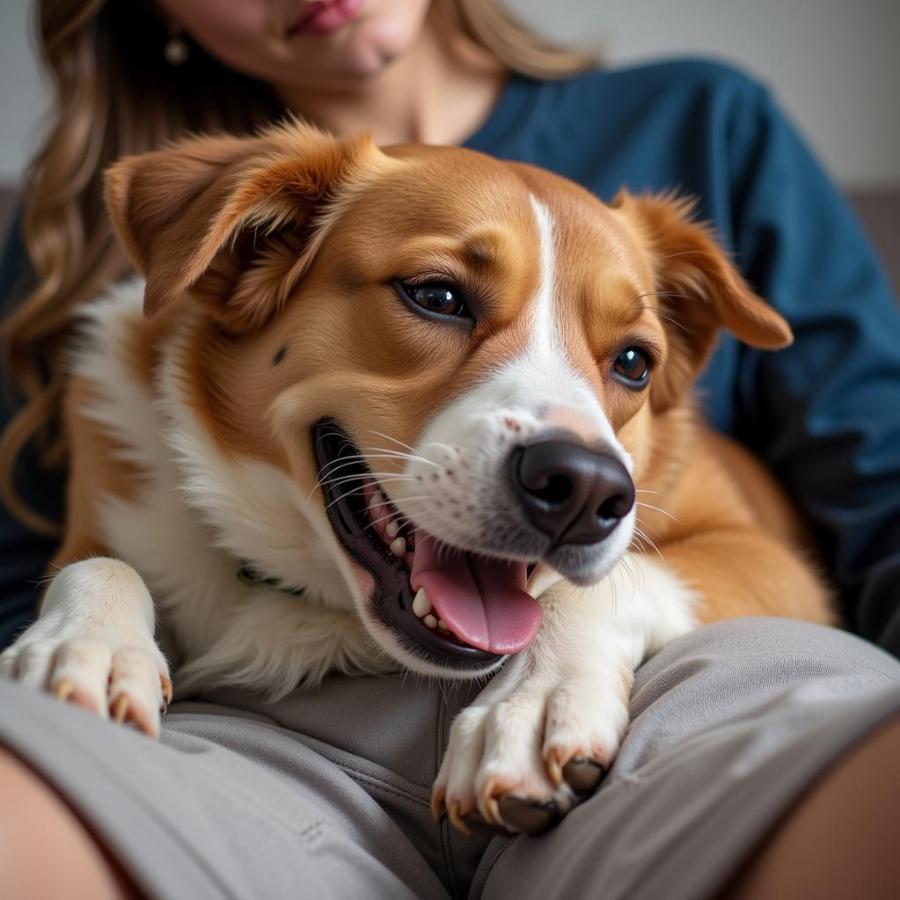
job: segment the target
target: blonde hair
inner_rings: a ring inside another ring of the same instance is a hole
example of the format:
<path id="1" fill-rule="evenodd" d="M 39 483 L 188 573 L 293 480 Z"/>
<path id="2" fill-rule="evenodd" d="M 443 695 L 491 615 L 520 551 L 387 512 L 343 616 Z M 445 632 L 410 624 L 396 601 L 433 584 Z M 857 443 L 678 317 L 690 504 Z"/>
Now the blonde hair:
<path id="1" fill-rule="evenodd" d="M 6 366 L 25 402 L 0 436 L 0 499 L 26 526 L 44 533 L 55 533 L 55 525 L 28 507 L 14 486 L 14 466 L 24 448 L 34 442 L 45 465 L 65 465 L 68 444 L 59 416 L 67 377 L 59 356 L 71 330 L 74 308 L 128 272 L 127 259 L 114 238 L 102 202 L 102 173 L 119 156 L 151 150 L 187 131 L 251 132 L 281 116 L 284 111 L 267 85 L 227 68 L 193 44 L 183 66 L 169 66 L 162 53 L 169 33 L 150 3 L 124 3 L 113 0 L 40 0 L 37 17 L 38 43 L 55 90 L 54 112 L 47 138 L 26 174 L 23 232 L 31 268 L 27 293 L 0 325 L 0 344 Z M 458 30 L 513 71 L 539 78 L 561 77 L 586 68 L 593 62 L 586 54 L 565 50 L 540 39 L 513 17 L 498 0 L 437 0 Z"/>

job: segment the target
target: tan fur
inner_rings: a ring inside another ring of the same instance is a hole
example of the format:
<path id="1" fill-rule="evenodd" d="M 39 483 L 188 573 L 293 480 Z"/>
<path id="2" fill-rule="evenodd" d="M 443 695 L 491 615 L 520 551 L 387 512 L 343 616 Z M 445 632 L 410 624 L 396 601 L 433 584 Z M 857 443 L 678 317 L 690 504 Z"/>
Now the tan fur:
<path id="1" fill-rule="evenodd" d="M 668 564 L 703 597 L 697 617 L 705 622 L 742 615 L 783 615 L 824 623 L 836 622 L 826 591 L 809 561 L 810 547 L 799 519 L 775 481 L 749 453 L 730 441 L 685 417 L 680 421 L 671 421 L 663 439 L 670 439 L 673 431 L 682 430 L 680 465 L 673 466 L 674 484 L 661 496 L 639 494 L 639 502 L 665 507 L 668 516 L 647 508 L 639 509 L 639 522 Z M 666 478 L 655 479 L 658 470 L 651 469 L 639 485 L 650 491 L 654 484 L 665 485 Z"/>
<path id="2" fill-rule="evenodd" d="M 530 191 L 551 209 L 558 227 L 560 317 L 568 353 L 603 405 L 620 439 L 635 461 L 635 479 L 642 505 L 638 521 L 648 540 L 642 550 L 662 557 L 704 597 L 703 620 L 750 614 L 792 615 L 819 621 L 832 621 L 825 590 L 794 543 L 801 534 L 789 506 L 757 463 L 696 423 L 687 387 L 711 351 L 716 330 L 723 325 L 756 346 L 780 347 L 791 339 L 786 323 L 749 289 L 704 229 L 690 222 L 686 205 L 667 198 L 620 197 L 608 208 L 575 186 L 545 172 L 451 149 L 397 147 L 382 153 L 366 141 L 339 141 L 295 125 L 252 139 L 204 138 L 119 164 L 109 173 L 107 195 L 114 224 L 134 262 L 147 278 L 146 310 L 190 324 L 184 379 L 201 420 L 221 451 L 232 457 L 264 460 L 290 474 L 308 492 L 316 482 L 307 429 L 320 415 L 337 416 L 364 452 L 383 443 L 382 433 L 412 444 L 432 416 L 526 344 L 537 278 L 537 240 L 528 200 Z M 77 404 L 89 386 L 75 382 L 68 406 L 74 461 L 66 541 L 57 562 L 99 550 L 92 542 L 95 497 L 126 494 L 140 474 L 113 462 L 114 448 L 80 415 Z M 428 276 L 459 283 L 478 309 L 473 332 L 451 326 L 438 328 L 410 313 L 397 298 L 391 280 Z M 657 365 L 648 392 L 625 390 L 608 376 L 613 359 L 635 340 L 649 347 Z M 152 386 L 158 346 L 171 339 L 171 328 L 152 324 L 134 324 L 134 375 Z M 397 472 L 400 462 L 387 459 L 378 469 Z"/>

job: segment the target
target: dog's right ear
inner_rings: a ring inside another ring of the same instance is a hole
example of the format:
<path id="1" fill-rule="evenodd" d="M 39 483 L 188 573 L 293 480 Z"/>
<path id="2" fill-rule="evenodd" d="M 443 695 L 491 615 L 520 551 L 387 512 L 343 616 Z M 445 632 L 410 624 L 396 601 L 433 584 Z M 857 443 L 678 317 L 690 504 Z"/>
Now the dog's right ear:
<path id="1" fill-rule="evenodd" d="M 658 311 L 668 339 L 669 359 L 658 376 L 651 380 L 651 400 L 657 410 L 667 409 L 677 401 L 712 353 L 718 329 L 725 328 L 750 346 L 767 349 L 779 349 L 792 343 L 790 325 L 765 301 L 757 296 L 717 243 L 709 227 L 694 221 L 692 201 L 671 195 L 633 196 L 623 189 L 611 204 L 635 227 L 648 253 L 655 289 L 647 294 L 648 304 Z"/>
<path id="2" fill-rule="evenodd" d="M 153 315 L 186 293 L 215 305 L 215 314 L 228 328 L 236 330 L 260 326 L 282 306 L 310 263 L 327 230 L 326 208 L 345 187 L 390 162 L 367 137 L 341 141 L 309 126 L 293 123 L 273 128 L 256 137 L 207 136 L 188 138 L 155 152 L 124 158 L 107 170 L 105 186 L 106 201 L 113 227 L 133 263 L 146 279 L 144 314 Z"/>

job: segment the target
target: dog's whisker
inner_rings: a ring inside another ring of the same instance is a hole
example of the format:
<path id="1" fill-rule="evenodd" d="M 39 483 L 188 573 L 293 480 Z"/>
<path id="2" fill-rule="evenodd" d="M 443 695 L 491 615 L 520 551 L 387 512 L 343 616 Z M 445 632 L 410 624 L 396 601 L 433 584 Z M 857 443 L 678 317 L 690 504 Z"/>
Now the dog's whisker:
<path id="1" fill-rule="evenodd" d="M 341 494 L 336 497 L 325 506 L 325 510 L 326 512 L 335 504 L 352 496 L 357 495 L 364 491 L 365 486 L 363 485 Z"/>
<path id="2" fill-rule="evenodd" d="M 398 510 L 395 509 L 388 513 L 371 520 L 364 530 L 372 528 L 386 521 L 397 521 L 402 527 L 413 522 L 410 518 Z"/>
<path id="3" fill-rule="evenodd" d="M 316 483 L 310 492 L 309 497 L 317 488 L 321 486 L 322 482 L 340 469 L 366 462 L 362 456 L 357 454 L 352 457 L 342 457 L 332 461 L 323 466 L 318 479 Z"/>
<path id="4" fill-rule="evenodd" d="M 338 470 L 321 478 L 319 484 L 333 483 L 334 477 L 345 478 L 354 478 L 360 480 L 374 481 L 390 477 L 410 477 L 407 473 L 391 471 L 368 470 L 348 475 L 337 475 Z"/>
<path id="5" fill-rule="evenodd" d="M 638 537 L 649 545 L 655 552 L 664 566 L 664 567 L 668 569 L 668 564 L 663 555 L 653 540 L 645 533 L 638 528 L 635 528 L 635 532 Z"/>
<path id="6" fill-rule="evenodd" d="M 406 449 L 414 453 L 416 452 L 416 448 L 390 435 L 374 430 L 370 432 L 377 437 L 383 438 L 393 442 Z"/>
<path id="7" fill-rule="evenodd" d="M 345 457 L 330 464 L 331 468 L 323 467 L 319 478 L 307 495 L 307 499 L 311 498 L 315 491 L 324 485 L 335 483 L 332 479 L 333 475 L 342 469 L 356 465 L 360 462 L 365 463 L 365 459 L 360 455 L 356 459 Z M 384 481 L 390 478 L 415 478 L 407 473 L 382 472 L 372 471 L 367 467 L 366 471 L 353 476 L 346 476 L 350 479 L 363 479 L 374 478 L 380 481 Z"/>
<path id="8" fill-rule="evenodd" d="M 327 463 L 322 467 L 322 471 L 328 471 L 341 466 L 351 464 L 357 464 L 364 461 L 362 454 L 353 454 L 339 457 Z"/>
<path id="9" fill-rule="evenodd" d="M 326 474 L 323 472 L 307 494 L 307 500 L 310 500 L 317 490 L 325 485 L 330 483 L 331 474 Z M 339 468 L 334 470 L 335 472 L 339 471 Z M 353 476 L 360 478 L 364 476 Z"/>
<path id="10" fill-rule="evenodd" d="M 382 517 L 378 519 L 370 521 L 365 527 L 364 525 L 363 531 L 370 531 L 376 528 L 381 524 L 387 519 L 395 518 L 393 517 Z"/>
<path id="11" fill-rule="evenodd" d="M 324 466 L 322 470 L 323 474 L 329 474 L 341 468 L 362 464 L 368 468 L 368 457 L 362 454 L 355 454 L 355 455 L 342 457 Z"/>
<path id="12" fill-rule="evenodd" d="M 347 498 L 364 492 L 366 485 L 363 484 L 336 497 L 326 505 L 325 510 L 329 509 L 336 503 Z M 412 497 L 410 498 L 404 498 L 404 500 L 433 499 L 429 497 Z"/>
<path id="13" fill-rule="evenodd" d="M 390 482 L 401 481 L 415 481 L 414 476 L 401 473 L 397 474 L 393 473 L 380 473 L 375 475 L 375 479 L 379 485 Z M 349 475 L 341 476 L 335 479 L 330 479 L 322 482 L 322 486 L 326 486 L 331 487 L 342 483 L 346 483 L 352 481 L 369 480 L 370 472 L 363 475 Z"/>
<path id="14" fill-rule="evenodd" d="M 439 464 L 420 455 L 407 453 L 387 448 L 374 447 L 368 448 L 366 454 L 368 458 L 383 458 L 403 460 L 407 461 L 424 463 L 432 466 L 436 468 L 442 468 Z"/>
<path id="15" fill-rule="evenodd" d="M 674 522 L 679 523 L 679 520 L 672 514 L 661 508 L 641 501 L 637 501 L 638 506 L 658 512 L 668 517 Z"/>
<path id="16" fill-rule="evenodd" d="M 351 458 L 343 457 L 326 463 L 322 468 L 320 473 L 324 476 L 339 469 L 352 465 L 358 465 L 361 460 L 361 457 Z"/>
<path id="17" fill-rule="evenodd" d="M 641 574 L 631 560 L 629 560 L 626 569 L 630 579 L 635 597 L 640 591 L 641 585 L 638 580 L 642 578 Z"/>

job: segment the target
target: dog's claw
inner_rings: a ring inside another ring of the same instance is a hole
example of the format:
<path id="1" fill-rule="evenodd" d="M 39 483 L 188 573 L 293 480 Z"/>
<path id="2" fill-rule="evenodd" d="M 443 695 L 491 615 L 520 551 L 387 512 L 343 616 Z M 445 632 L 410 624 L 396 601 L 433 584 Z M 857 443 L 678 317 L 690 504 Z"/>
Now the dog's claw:
<path id="1" fill-rule="evenodd" d="M 452 801 L 449 806 L 448 811 L 448 816 L 452 824 L 460 831 L 467 836 L 471 836 L 471 832 L 460 812 L 460 805 L 458 801 Z"/>
<path id="2" fill-rule="evenodd" d="M 113 720 L 120 724 L 125 722 L 130 705 L 129 697 L 125 694 L 121 694 L 111 703 L 111 711 Z"/>
<path id="3" fill-rule="evenodd" d="M 484 802 L 484 807 L 488 815 L 488 824 L 505 829 L 506 827 L 503 821 L 503 816 L 500 815 L 500 807 L 497 803 L 497 797 L 489 797 Z"/>
<path id="4" fill-rule="evenodd" d="M 532 835 L 537 835 L 549 829 L 559 821 L 560 817 L 559 807 L 555 800 L 543 802 L 510 795 L 499 799 L 499 811 L 503 821 L 511 828 Z"/>
<path id="5" fill-rule="evenodd" d="M 442 788 L 434 790 L 431 800 L 431 811 L 435 820 L 440 820 L 446 813 L 445 801 L 446 791 Z"/>
<path id="6" fill-rule="evenodd" d="M 578 794 L 586 794 L 592 792 L 599 784 L 606 772 L 605 768 L 599 764 L 587 758 L 580 757 L 570 760 L 562 769 L 562 775 L 571 788 Z"/>
<path id="7" fill-rule="evenodd" d="M 58 699 L 65 702 L 71 697 L 74 692 L 74 687 L 68 680 L 60 680 L 53 691 L 54 696 Z"/>
<path id="8" fill-rule="evenodd" d="M 559 787 L 562 783 L 564 777 L 563 773 L 563 769 L 557 757 L 553 755 L 547 762 L 547 772 L 555 787 Z"/>
<path id="9" fill-rule="evenodd" d="M 164 715 L 167 712 L 168 708 L 172 701 L 173 695 L 173 689 L 171 680 L 167 677 L 161 675 L 160 679 L 160 683 L 162 695 L 162 703 L 161 710 Z"/>

